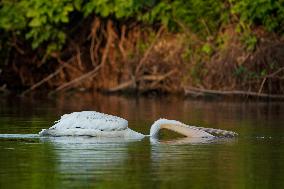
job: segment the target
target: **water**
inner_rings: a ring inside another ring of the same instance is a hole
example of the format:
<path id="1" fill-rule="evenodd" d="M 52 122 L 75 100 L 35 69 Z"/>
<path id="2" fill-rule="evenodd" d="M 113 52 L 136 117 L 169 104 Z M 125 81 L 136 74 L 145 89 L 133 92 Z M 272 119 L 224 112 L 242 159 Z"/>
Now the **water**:
<path id="1" fill-rule="evenodd" d="M 0 166 L 0 188 L 125 188 L 247 188 L 284 188 L 284 102 L 233 102 L 190 100 L 172 97 L 141 98 L 84 94 L 75 94 L 68 96 L 60 96 L 56 99 L 16 98 L 0 98 Z M 38 133 L 41 129 L 50 127 L 62 114 L 82 110 L 94 110 L 120 116 L 127 119 L 131 128 L 145 134 L 149 133 L 150 125 L 157 119 L 161 117 L 178 120 L 193 125 L 231 130 L 238 132 L 240 136 L 234 139 L 198 142 L 181 139 L 169 132 L 162 132 L 159 140 L 154 141 L 147 138 L 140 141 L 129 141 L 118 139 L 107 140 L 84 137 L 78 137 L 40 138 L 35 135 L 20 135 Z"/>

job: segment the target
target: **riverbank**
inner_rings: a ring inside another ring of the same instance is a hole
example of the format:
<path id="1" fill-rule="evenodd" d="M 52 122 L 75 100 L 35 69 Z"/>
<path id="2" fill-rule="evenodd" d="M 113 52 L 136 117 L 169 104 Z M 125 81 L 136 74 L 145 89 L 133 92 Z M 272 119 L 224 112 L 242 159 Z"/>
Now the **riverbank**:
<path id="1" fill-rule="evenodd" d="M 0 20 L 2 24 L 3 34 L 1 38 L 0 91 L 10 91 L 23 96 L 35 91 L 44 90 L 50 95 L 66 91 L 81 90 L 98 91 L 105 93 L 154 93 L 180 94 L 196 96 L 203 96 L 208 94 L 223 95 L 251 96 L 269 98 L 283 98 L 284 90 L 284 44 L 282 20 L 276 20 L 273 13 L 284 8 L 271 2 L 270 9 L 257 6 L 261 1 L 255 3 L 247 2 L 212 2 L 192 4 L 178 0 L 168 5 L 162 2 L 151 5 L 141 5 L 141 7 L 150 6 L 148 12 L 142 8 L 138 10 L 134 9 L 131 5 L 127 5 L 133 12 L 128 16 L 129 10 L 121 7 L 121 11 L 125 13 L 125 17 L 117 17 L 119 10 L 104 15 L 96 8 L 100 5 L 82 4 L 81 8 L 69 3 L 64 3 L 60 5 L 68 11 L 56 16 L 67 20 L 54 24 L 56 19 L 55 15 L 46 18 L 49 22 L 39 19 L 35 26 L 34 19 L 44 17 L 45 13 L 33 14 L 29 13 L 36 8 L 31 4 L 25 5 L 29 1 L 21 0 L 27 10 L 17 16 L 25 21 L 26 25 L 19 29 L 17 25 L 7 25 L 5 18 L 10 19 L 10 14 Z M 9 7 L 17 12 L 19 4 L 4 4 L 0 11 L 5 13 L 5 6 Z M 248 7 L 255 6 L 255 10 L 260 10 L 265 13 L 258 15 Z M 43 2 L 40 7 L 49 7 L 49 1 Z M 209 11 L 207 7 L 215 7 L 214 11 Z M 105 3 L 106 8 L 110 8 L 110 4 Z M 193 16 L 189 11 L 197 12 Z M 272 19 L 267 23 L 268 18 Z"/>
<path id="2" fill-rule="evenodd" d="M 261 39 L 256 46 L 254 51 L 248 51 L 240 40 L 241 37 L 231 29 L 221 35 L 229 37 L 222 43 L 224 45 L 214 46 L 214 42 L 209 43 L 212 52 L 203 52 L 204 42 L 198 44 L 193 48 L 188 48 L 188 44 L 195 44 L 194 40 L 189 38 L 185 33 L 173 34 L 161 28 L 150 41 L 145 41 L 146 47 L 131 57 L 127 56 L 123 59 L 121 49 L 113 49 L 105 55 L 102 63 L 92 66 L 92 62 L 89 49 L 79 50 L 80 54 L 74 54 L 70 53 L 71 58 L 63 61 L 60 57 L 56 60 L 53 58 L 49 65 L 53 64 L 54 68 L 49 71 L 45 71 L 45 65 L 39 67 L 30 65 L 31 69 L 28 68 L 26 64 L 20 61 L 15 63 L 12 67 L 8 65 L 1 74 L 1 92 L 7 93 L 9 91 L 22 95 L 26 95 L 33 91 L 45 90 L 51 95 L 65 91 L 74 90 L 80 91 L 84 90 L 99 91 L 105 93 L 156 93 L 163 94 L 176 93 L 185 95 L 196 96 L 218 95 L 225 96 L 249 96 L 267 98 L 283 99 L 284 89 L 283 77 L 284 69 L 284 42 L 274 39 L 270 39 L 266 37 L 269 34 L 263 34 L 257 37 Z M 128 54 L 133 53 L 133 48 L 127 48 Z M 111 61 L 113 53 L 118 56 Z M 194 48 L 197 52 L 191 52 Z"/>

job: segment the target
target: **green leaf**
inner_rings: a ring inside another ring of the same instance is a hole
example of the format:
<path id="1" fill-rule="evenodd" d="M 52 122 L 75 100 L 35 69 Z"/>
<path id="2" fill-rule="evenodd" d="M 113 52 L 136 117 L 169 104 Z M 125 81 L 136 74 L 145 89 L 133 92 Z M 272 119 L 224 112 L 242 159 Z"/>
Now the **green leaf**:
<path id="1" fill-rule="evenodd" d="M 62 23 L 68 23 L 69 22 L 69 18 L 66 16 L 62 16 L 61 19 Z"/>
<path id="2" fill-rule="evenodd" d="M 36 17 L 32 19 L 29 24 L 30 27 L 37 27 L 41 26 L 41 22 L 40 18 Z"/>
<path id="3" fill-rule="evenodd" d="M 211 45 L 208 43 L 207 43 L 203 45 L 201 50 L 203 50 L 201 51 L 207 54 L 210 55 L 213 53 L 213 49 Z"/>

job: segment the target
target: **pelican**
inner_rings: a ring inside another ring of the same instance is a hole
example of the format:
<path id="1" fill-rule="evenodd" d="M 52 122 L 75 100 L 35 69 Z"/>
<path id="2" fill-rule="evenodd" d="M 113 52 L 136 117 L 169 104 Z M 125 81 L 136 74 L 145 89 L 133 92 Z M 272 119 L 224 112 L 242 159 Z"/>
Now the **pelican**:
<path id="1" fill-rule="evenodd" d="M 238 135 L 235 132 L 218 129 L 198 127 L 194 126 L 190 126 L 175 120 L 160 119 L 154 122 L 150 129 L 150 135 L 145 135 L 130 129 L 128 126 L 128 121 L 124 119 L 119 117 L 98 112 L 94 111 L 83 111 L 81 112 L 75 112 L 68 114 L 63 115 L 60 120 L 56 121 L 54 125 L 48 129 L 44 129 L 38 134 L 41 136 L 81 136 L 104 137 L 120 138 L 131 139 L 141 139 L 145 137 L 149 137 L 156 138 L 158 134 L 161 129 L 167 129 L 178 133 L 186 137 L 197 138 L 212 138 L 220 136 L 232 137 Z"/>

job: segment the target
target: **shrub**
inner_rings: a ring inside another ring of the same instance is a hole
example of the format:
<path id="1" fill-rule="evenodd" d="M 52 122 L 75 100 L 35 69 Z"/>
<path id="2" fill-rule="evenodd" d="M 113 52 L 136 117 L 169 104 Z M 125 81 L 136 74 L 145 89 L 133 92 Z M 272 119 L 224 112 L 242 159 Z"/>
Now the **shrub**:
<path id="1" fill-rule="evenodd" d="M 232 8 L 231 10 L 232 14 L 237 14 L 239 17 L 241 22 L 245 23 L 249 25 L 257 25 L 264 26 L 268 31 L 272 31 L 276 32 L 283 33 L 284 29 L 284 1 L 274 0 L 229 0 L 232 4 Z"/>
<path id="2" fill-rule="evenodd" d="M 2 42 L 4 37 L 11 37 L 11 33 L 25 39 L 34 50 L 42 45 L 47 49 L 47 53 L 61 49 L 65 43 L 68 34 L 68 30 L 77 26 L 78 22 L 71 20 L 72 15 L 78 16 L 79 15 L 87 17 L 91 15 L 96 15 L 100 17 L 106 17 L 122 21 L 131 20 L 152 24 L 162 24 L 173 31 L 177 31 L 182 27 L 203 37 L 216 34 L 222 24 L 228 22 L 231 15 L 237 16 L 241 25 L 249 26 L 258 25 L 262 25 L 269 31 L 283 33 L 284 27 L 284 10 L 283 1 L 265 0 L 231 0 L 227 1 L 215 0 L 151 0 L 130 0 L 126 1 L 122 0 L 2 0 L 0 3 L 0 32 L 5 34 L 0 37 Z M 256 40 L 250 42 L 251 50 Z M 4 47 L 1 41 L 2 49 Z"/>

